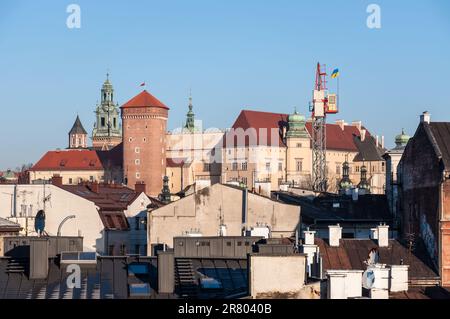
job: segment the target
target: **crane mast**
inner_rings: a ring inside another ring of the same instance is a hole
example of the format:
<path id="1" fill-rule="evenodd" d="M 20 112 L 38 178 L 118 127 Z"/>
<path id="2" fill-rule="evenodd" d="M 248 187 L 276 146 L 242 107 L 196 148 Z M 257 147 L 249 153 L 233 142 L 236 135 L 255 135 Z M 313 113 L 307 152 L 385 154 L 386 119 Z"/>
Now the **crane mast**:
<path id="1" fill-rule="evenodd" d="M 328 94 L 327 83 L 327 74 L 325 70 L 325 66 L 321 66 L 319 62 L 317 65 L 315 87 L 313 93 L 313 100 L 310 109 L 312 113 L 312 160 L 313 166 L 312 183 L 312 187 L 315 192 L 326 192 L 328 187 L 327 183 L 326 142 L 326 114 L 337 114 L 336 94 Z"/>

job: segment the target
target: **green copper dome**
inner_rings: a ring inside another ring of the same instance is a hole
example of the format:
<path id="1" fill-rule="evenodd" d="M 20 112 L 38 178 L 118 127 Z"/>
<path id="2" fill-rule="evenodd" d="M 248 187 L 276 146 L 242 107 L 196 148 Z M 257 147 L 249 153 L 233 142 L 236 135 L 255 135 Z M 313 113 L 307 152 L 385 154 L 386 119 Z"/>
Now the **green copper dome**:
<path id="1" fill-rule="evenodd" d="M 396 136 L 395 141 L 395 142 L 398 147 L 405 146 L 406 146 L 411 137 L 405 134 L 404 130 L 403 129 L 401 134 Z"/>
<path id="2" fill-rule="evenodd" d="M 288 126 L 287 137 L 289 138 L 293 137 L 300 138 L 308 138 L 309 136 L 305 126 L 306 121 L 304 116 L 300 114 L 295 110 L 294 114 L 289 115 L 288 118 Z"/>

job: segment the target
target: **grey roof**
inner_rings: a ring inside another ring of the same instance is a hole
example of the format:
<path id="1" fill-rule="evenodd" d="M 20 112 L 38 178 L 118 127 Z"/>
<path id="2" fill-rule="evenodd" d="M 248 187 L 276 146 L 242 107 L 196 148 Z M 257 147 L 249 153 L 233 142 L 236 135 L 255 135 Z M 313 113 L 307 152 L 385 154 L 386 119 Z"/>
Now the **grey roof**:
<path id="1" fill-rule="evenodd" d="M 87 134 L 87 133 L 82 124 L 80 120 L 78 114 L 77 117 L 73 126 L 69 133 L 70 135 L 75 134 Z"/>
<path id="2" fill-rule="evenodd" d="M 10 230 L 8 229 L 15 230 L 20 230 L 21 228 L 21 226 L 19 224 L 15 223 L 3 218 L 0 218 L 0 230 Z"/>
<path id="3" fill-rule="evenodd" d="M 150 284 L 150 295 L 145 297 L 148 299 L 161 298 L 162 296 L 156 292 L 157 278 L 157 259 L 149 257 L 140 257 L 139 259 L 130 257 L 98 257 L 95 265 L 80 265 L 81 271 L 81 288 L 77 288 L 71 289 L 67 287 L 67 277 L 71 274 L 66 272 L 66 266 L 59 264 L 56 259 L 49 259 L 49 268 L 48 277 L 44 280 L 35 280 L 31 279 L 25 274 L 9 270 L 10 258 L 0 258 L 0 299 L 119 299 L 126 299 L 130 298 L 129 289 L 130 284 Z M 127 269 L 129 265 L 135 263 L 142 265 L 147 265 L 148 272 L 142 275 L 130 276 Z M 172 296 L 165 296 L 169 298 Z"/>
<path id="4" fill-rule="evenodd" d="M 446 170 L 450 170 L 450 122 L 433 122 L 429 124 L 429 127 L 441 154 L 442 160 Z"/>
<path id="5" fill-rule="evenodd" d="M 374 138 L 369 135 L 363 142 L 359 136 L 354 136 L 354 142 L 358 150 L 358 153 L 353 161 L 359 162 L 368 161 L 381 161 L 383 160 L 382 156 L 386 153 L 386 149 L 377 146 Z"/>

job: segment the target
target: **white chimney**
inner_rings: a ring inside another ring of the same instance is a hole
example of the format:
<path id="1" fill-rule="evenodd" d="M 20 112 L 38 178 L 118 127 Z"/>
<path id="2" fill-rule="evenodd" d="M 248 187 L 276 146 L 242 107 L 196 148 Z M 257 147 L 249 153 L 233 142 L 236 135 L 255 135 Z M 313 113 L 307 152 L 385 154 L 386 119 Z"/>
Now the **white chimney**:
<path id="1" fill-rule="evenodd" d="M 340 243 L 340 239 L 342 238 L 342 228 L 339 224 L 337 225 L 332 225 L 328 226 L 329 228 L 329 245 L 332 247 L 339 247 Z"/>
<path id="2" fill-rule="evenodd" d="M 304 244 L 307 245 L 313 245 L 315 244 L 314 239 L 315 241 L 315 231 L 309 231 L 309 229 L 306 231 L 304 231 Z"/>
<path id="3" fill-rule="evenodd" d="M 366 131 L 367 130 L 363 129 L 359 132 L 361 132 L 361 141 L 364 141 L 366 136 Z"/>
<path id="4" fill-rule="evenodd" d="M 384 148 L 385 146 L 385 138 L 383 135 L 381 138 L 381 148 Z"/>
<path id="5" fill-rule="evenodd" d="M 407 265 L 391 265 L 390 268 L 390 279 L 389 290 L 392 292 L 397 292 L 408 291 L 409 286 L 408 283 L 408 274 L 409 266 Z"/>
<path id="6" fill-rule="evenodd" d="M 360 121 L 353 121 L 352 123 L 352 127 L 353 126 L 357 127 L 360 132 L 362 128 L 362 122 Z"/>
<path id="7" fill-rule="evenodd" d="M 381 247 L 389 247 L 389 226 L 387 225 L 379 225 L 377 228 L 377 234 L 378 246 Z"/>
<path id="8" fill-rule="evenodd" d="M 430 124 L 431 119 L 431 115 L 430 113 L 426 111 L 427 112 L 423 112 L 423 113 L 420 117 L 420 121 L 421 123 L 425 123 Z"/>
<path id="9" fill-rule="evenodd" d="M 345 126 L 345 124 L 344 120 L 336 120 L 335 123 L 342 129 L 340 130 L 344 130 Z"/>
<path id="10" fill-rule="evenodd" d="M 376 139 L 376 147 L 380 146 L 379 145 L 379 137 L 377 134 Z"/>

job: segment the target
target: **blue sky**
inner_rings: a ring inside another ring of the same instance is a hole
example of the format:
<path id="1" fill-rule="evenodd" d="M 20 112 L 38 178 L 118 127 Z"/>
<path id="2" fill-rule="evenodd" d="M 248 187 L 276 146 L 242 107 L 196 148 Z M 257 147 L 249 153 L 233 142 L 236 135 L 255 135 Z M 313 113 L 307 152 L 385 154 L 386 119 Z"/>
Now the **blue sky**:
<path id="1" fill-rule="evenodd" d="M 289 1 L 235 0 L 109 1 L 105 0 L 37 1 L 0 0 L 0 96 L 1 117 L 0 134 L 0 169 L 14 168 L 23 163 L 35 163 L 46 150 L 67 147 L 67 134 L 78 112 L 86 129 L 91 132 L 94 121 L 94 109 L 106 71 L 110 71 L 118 102 L 122 104 L 140 91 L 139 84 L 145 81 L 150 91 L 171 108 L 169 123 L 171 129 L 180 126 L 185 117 L 189 88 L 192 88 L 196 117 L 204 121 L 204 127 L 230 127 L 242 109 L 291 113 L 296 106 L 305 115 L 314 82 L 315 63 L 327 63 L 328 69 L 340 67 L 341 114 L 329 117 L 329 122 L 339 119 L 361 120 L 373 134 L 385 135 L 388 145 L 392 146 L 394 136 L 403 128 L 413 135 L 421 112 L 428 109 L 434 121 L 450 121 L 450 100 L 447 96 L 450 70 L 450 5 L 449 1 L 355 0 Z M 382 29 L 378 30 L 366 28 L 367 7 L 372 2 L 381 6 Z M 81 6 L 81 29 L 67 29 L 66 24 L 66 8 L 71 2 Z M 330 83 L 331 90 L 335 88 L 335 82 Z"/>

